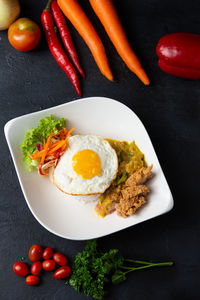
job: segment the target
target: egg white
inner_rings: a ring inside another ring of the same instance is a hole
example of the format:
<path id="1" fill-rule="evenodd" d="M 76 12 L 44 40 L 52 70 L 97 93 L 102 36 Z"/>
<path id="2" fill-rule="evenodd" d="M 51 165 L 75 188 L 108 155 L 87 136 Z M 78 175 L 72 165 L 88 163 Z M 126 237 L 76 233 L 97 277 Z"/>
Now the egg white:
<path id="1" fill-rule="evenodd" d="M 73 195 L 85 195 L 100 194 L 104 192 L 110 185 L 115 178 L 117 174 L 118 168 L 118 159 L 115 150 L 110 146 L 109 142 L 103 139 L 102 137 L 94 135 L 75 135 L 68 138 L 68 146 L 66 151 L 61 158 L 53 173 L 53 182 L 59 189 L 65 193 Z M 97 153 L 100 158 L 101 162 L 101 176 L 95 176 L 89 179 L 83 179 L 79 176 L 76 173 L 73 169 L 72 162 L 72 158 L 76 153 L 86 149 L 90 149 Z"/>

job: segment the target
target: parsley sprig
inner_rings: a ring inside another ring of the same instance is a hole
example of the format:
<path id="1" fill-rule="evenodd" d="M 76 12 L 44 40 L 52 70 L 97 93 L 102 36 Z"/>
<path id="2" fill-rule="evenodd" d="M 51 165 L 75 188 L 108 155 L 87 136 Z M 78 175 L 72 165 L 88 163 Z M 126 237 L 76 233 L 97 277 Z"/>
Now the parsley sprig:
<path id="1" fill-rule="evenodd" d="M 83 292 L 87 296 L 91 296 L 96 299 L 102 299 L 107 293 L 107 288 L 110 283 L 117 284 L 127 279 L 126 274 L 130 273 L 130 272 L 143 269 L 153 267 L 170 266 L 174 263 L 171 262 L 155 263 L 137 260 L 128 259 L 124 259 L 117 249 L 112 249 L 105 253 L 101 252 L 97 249 L 97 240 L 91 240 L 87 242 L 85 249 L 84 248 L 83 252 L 78 253 L 75 259 L 74 264 L 72 268 L 72 275 L 68 283 L 78 292 Z M 133 264 L 133 266 L 126 266 L 127 262 Z"/>

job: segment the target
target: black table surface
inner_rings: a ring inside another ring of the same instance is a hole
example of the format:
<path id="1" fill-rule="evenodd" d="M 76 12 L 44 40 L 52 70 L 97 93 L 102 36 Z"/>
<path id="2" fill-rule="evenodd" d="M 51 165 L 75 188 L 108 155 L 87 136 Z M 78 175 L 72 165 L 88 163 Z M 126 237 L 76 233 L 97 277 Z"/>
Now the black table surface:
<path id="1" fill-rule="evenodd" d="M 200 33 L 200 0 L 187 1 L 175 0 L 116 0 L 115 3 L 125 30 L 134 49 L 151 79 L 151 85 L 146 87 L 131 73 L 119 57 L 90 6 L 88 1 L 80 1 L 104 43 L 115 78 L 115 82 L 110 82 L 101 75 L 87 46 L 73 27 L 69 24 L 72 36 L 78 51 L 81 63 L 87 75 L 86 80 L 80 79 L 84 97 L 93 96 L 103 96 L 113 98 L 127 105 L 141 118 L 151 138 L 174 198 L 174 209 L 168 213 L 122 231 L 99 239 L 99 246 L 103 249 L 118 248 L 124 256 L 147 260 L 164 261 L 172 260 L 176 264 L 172 267 L 147 270 L 131 274 L 126 282 L 111 288 L 108 299 L 149 299 L 160 300 L 183 299 L 200 299 L 199 281 L 200 275 L 200 249 L 199 245 L 200 227 L 200 204 L 198 192 L 199 178 L 199 152 L 200 86 L 199 81 L 186 80 L 165 74 L 157 67 L 156 45 L 160 37 L 170 32 L 187 32 Z M 0 271 L 0 300 L 27 299 L 87 299 L 84 295 L 76 293 L 70 286 L 66 286 L 63 281 L 57 281 L 48 273 L 42 275 L 42 281 L 38 287 L 27 287 L 24 279 L 16 276 L 12 270 L 13 263 L 23 256 L 28 263 L 28 249 L 33 244 L 40 244 L 45 247 L 50 246 L 68 255 L 71 264 L 77 252 L 84 248 L 86 241 L 73 241 L 61 238 L 49 232 L 38 223 L 31 213 L 24 199 L 3 132 L 3 127 L 7 121 L 18 116 L 51 107 L 77 99 L 77 95 L 71 84 L 50 53 L 43 34 L 38 48 L 29 53 L 18 52 L 9 44 L 6 31 L 0 31 L 0 110 L 1 140 L 0 197 Z M 47 1 L 21 0 L 21 16 L 30 17 L 41 26 L 40 15 Z"/>

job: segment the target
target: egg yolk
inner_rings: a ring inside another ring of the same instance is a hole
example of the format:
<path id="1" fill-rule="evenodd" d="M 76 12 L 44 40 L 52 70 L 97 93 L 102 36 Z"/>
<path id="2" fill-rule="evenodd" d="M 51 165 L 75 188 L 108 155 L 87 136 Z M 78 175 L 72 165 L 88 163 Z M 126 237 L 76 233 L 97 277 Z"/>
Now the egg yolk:
<path id="1" fill-rule="evenodd" d="M 81 151 L 80 151 L 75 154 L 72 159 L 72 163 L 73 169 L 76 173 L 78 175 L 84 179 L 89 179 L 95 176 L 101 176 L 101 162 L 100 158 L 98 154 L 92 150 L 88 149 L 86 149 Z"/>

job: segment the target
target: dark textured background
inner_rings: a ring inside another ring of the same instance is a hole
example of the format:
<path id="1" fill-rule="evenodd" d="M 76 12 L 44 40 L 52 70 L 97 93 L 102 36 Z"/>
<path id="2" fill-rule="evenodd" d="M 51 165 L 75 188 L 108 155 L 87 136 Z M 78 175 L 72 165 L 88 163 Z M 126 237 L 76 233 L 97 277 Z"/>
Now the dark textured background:
<path id="1" fill-rule="evenodd" d="M 86 45 L 74 29 L 70 26 L 71 32 L 79 53 L 81 63 L 87 75 L 86 81 L 81 79 L 83 96 L 107 96 L 118 100 L 126 104 L 141 118 L 149 133 L 174 196 L 175 206 L 171 212 L 118 233 L 99 239 L 99 245 L 105 249 L 117 247 L 125 256 L 153 260 L 174 260 L 175 267 L 142 271 L 130 275 L 126 282 L 111 289 L 109 299 L 132 299 L 139 300 L 152 299 L 157 300 L 192 299 L 200 299 L 199 281 L 200 275 L 200 219 L 199 214 L 200 206 L 198 189 L 199 185 L 199 150 L 200 86 L 199 81 L 191 81 L 173 77 L 161 72 L 157 66 L 156 45 L 160 37 L 166 33 L 182 31 L 200 33 L 200 0 L 187 1 L 175 0 L 115 0 L 116 7 L 133 48 L 142 62 L 151 80 L 151 87 L 145 87 L 126 67 L 112 46 L 101 25 L 92 11 L 87 0 L 81 1 L 84 8 L 105 44 L 109 59 L 116 81 L 112 84 L 101 75 Z M 1 129 L 0 142 L 1 146 L 0 191 L 0 300 L 50 299 L 54 300 L 73 299 L 86 299 L 86 297 L 78 294 L 69 286 L 65 286 L 63 281 L 55 281 L 50 274 L 43 274 L 41 284 L 37 287 L 28 287 L 22 278 L 16 277 L 12 271 L 12 264 L 22 256 L 27 258 L 28 248 L 35 243 L 53 247 L 66 254 L 71 262 L 79 250 L 83 249 L 85 242 L 65 240 L 50 233 L 37 222 L 30 212 L 22 194 L 3 133 L 3 127 L 8 120 L 21 115 L 50 107 L 76 99 L 77 96 L 69 81 L 51 56 L 43 36 L 37 49 L 29 53 L 21 53 L 12 48 L 7 39 L 7 32 L 0 32 L 0 121 Z M 41 25 L 40 15 L 47 1 L 23 0 L 21 4 L 22 11 L 21 16 L 30 17 Z"/>

